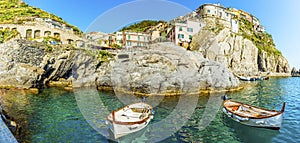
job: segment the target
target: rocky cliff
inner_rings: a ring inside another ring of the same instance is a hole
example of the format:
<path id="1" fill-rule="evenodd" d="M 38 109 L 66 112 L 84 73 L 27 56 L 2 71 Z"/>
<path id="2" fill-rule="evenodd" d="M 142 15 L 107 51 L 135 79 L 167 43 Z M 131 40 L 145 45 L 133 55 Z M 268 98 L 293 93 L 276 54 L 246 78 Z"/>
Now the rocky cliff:
<path id="1" fill-rule="evenodd" d="M 297 70 L 294 66 L 291 71 L 291 75 L 294 77 L 300 77 L 300 70 Z"/>
<path id="2" fill-rule="evenodd" d="M 232 71 L 239 74 L 251 75 L 260 73 L 261 72 L 288 73 L 290 68 L 288 62 L 276 48 L 272 38 L 270 34 L 264 33 L 260 33 L 253 30 L 253 25 L 246 20 L 240 20 L 239 22 L 240 26 L 239 33 L 235 33 L 231 31 L 231 29 L 226 26 L 223 26 L 221 21 L 220 23 L 217 19 L 207 19 L 207 26 L 201 29 L 199 33 L 194 36 L 191 45 L 191 49 L 195 51 L 200 51 L 204 57 L 224 64 Z"/>
<path id="3" fill-rule="evenodd" d="M 50 47 L 41 43 L 23 40 L 18 39 L 10 42 L 4 43 L 0 45 L 0 55 L 1 53 L 0 64 L 2 65 L 0 69 L 0 87 L 5 88 L 19 88 L 23 89 L 34 88 L 40 88 L 50 84 L 54 81 L 58 81 L 66 85 L 71 84 L 72 78 L 73 78 L 72 74 L 73 69 L 81 68 L 81 66 L 88 66 L 80 64 L 85 64 L 84 61 L 92 63 L 94 62 L 95 57 L 87 55 L 86 52 L 80 52 L 81 50 L 75 50 L 67 46 L 56 46 Z M 81 74 L 75 78 L 81 79 Z M 84 59 L 88 56 L 88 60 Z M 73 66 L 77 64 L 77 67 Z M 80 58 L 77 57 L 80 55 Z"/>
<path id="4" fill-rule="evenodd" d="M 190 92 L 197 92 L 205 90 L 227 90 L 239 87 L 239 82 L 227 68 L 216 62 L 207 60 L 198 52 L 187 51 L 171 43 L 155 44 L 146 49 L 136 49 L 133 51 L 115 51 L 115 57 L 110 53 L 103 51 L 88 49 L 77 49 L 70 47 L 49 47 L 40 43 L 21 40 L 16 40 L 0 45 L 0 52 L 1 56 L 0 61 L 1 66 L 0 71 L 0 87 L 5 88 L 40 88 L 49 85 L 55 85 L 71 87 L 98 86 L 99 89 L 106 87 L 116 90 L 123 90 L 140 93 L 153 93 L 160 94 Z"/>

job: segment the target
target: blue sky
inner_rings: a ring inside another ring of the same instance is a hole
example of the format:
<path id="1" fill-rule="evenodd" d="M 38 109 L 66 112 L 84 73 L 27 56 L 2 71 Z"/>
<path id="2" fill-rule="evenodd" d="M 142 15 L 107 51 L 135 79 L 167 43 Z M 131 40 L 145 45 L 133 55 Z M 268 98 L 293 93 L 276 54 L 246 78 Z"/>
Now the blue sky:
<path id="1" fill-rule="evenodd" d="M 291 67 L 295 67 L 300 68 L 300 46 L 299 48 L 300 40 L 300 17 L 299 12 L 300 4 L 299 0 L 250 0 L 241 2 L 237 0 L 159 0 L 139 0 L 135 1 L 127 0 L 88 0 L 84 1 L 64 0 L 23 0 L 28 4 L 42 9 L 57 15 L 61 17 L 68 22 L 79 27 L 82 31 L 97 30 L 107 32 L 116 30 L 116 29 L 133 22 L 144 19 L 158 19 L 168 20 L 190 10 L 194 10 L 204 3 L 216 3 L 220 2 L 224 7 L 232 7 L 246 11 L 254 15 L 259 18 L 263 26 L 265 26 L 268 33 L 272 34 L 277 47 L 289 61 Z M 129 8 L 129 4 L 137 4 L 135 8 Z M 148 12 L 149 8 L 153 12 Z M 165 6 L 166 3 L 170 5 Z"/>

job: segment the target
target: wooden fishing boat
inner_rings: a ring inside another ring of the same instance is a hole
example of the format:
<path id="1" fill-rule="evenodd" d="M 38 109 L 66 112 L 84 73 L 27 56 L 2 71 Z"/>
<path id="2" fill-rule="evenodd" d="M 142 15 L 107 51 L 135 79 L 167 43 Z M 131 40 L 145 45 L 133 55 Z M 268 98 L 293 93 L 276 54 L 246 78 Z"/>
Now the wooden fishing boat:
<path id="1" fill-rule="evenodd" d="M 223 105 L 223 112 L 227 115 L 234 120 L 243 124 L 255 127 L 259 127 L 272 129 L 279 130 L 281 126 L 285 107 L 285 101 L 283 104 L 281 111 L 271 110 L 261 108 L 242 103 L 230 100 L 227 100 L 227 99 L 223 97 L 224 100 Z"/>
<path id="2" fill-rule="evenodd" d="M 140 103 L 136 103 L 128 105 L 120 109 L 114 111 L 110 114 L 107 117 L 107 122 L 108 127 L 111 131 L 113 134 L 115 139 L 117 139 L 128 134 L 138 131 L 146 127 L 153 118 L 153 114 L 152 113 L 153 111 L 152 106 L 143 102 L 138 102 Z"/>
<path id="3" fill-rule="evenodd" d="M 245 81 L 251 81 L 264 80 L 269 80 L 269 77 L 265 76 L 259 77 L 248 77 L 240 76 L 236 75 L 236 78 L 237 76 L 240 80 Z"/>
<path id="4" fill-rule="evenodd" d="M 240 80 L 245 81 L 255 81 L 256 79 L 257 78 L 251 77 L 247 77 L 241 76 L 237 76 Z"/>

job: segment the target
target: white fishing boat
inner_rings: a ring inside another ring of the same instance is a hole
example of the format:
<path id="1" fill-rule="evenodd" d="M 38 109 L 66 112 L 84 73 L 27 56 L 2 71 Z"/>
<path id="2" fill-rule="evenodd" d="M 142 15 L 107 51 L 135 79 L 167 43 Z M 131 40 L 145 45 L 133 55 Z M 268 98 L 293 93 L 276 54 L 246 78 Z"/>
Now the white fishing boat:
<path id="1" fill-rule="evenodd" d="M 107 124 L 109 129 L 111 130 L 113 134 L 115 139 L 117 139 L 128 134 L 138 131 L 146 127 L 153 118 L 152 109 L 153 111 L 152 106 L 143 102 L 138 102 L 140 103 L 136 103 L 128 105 L 120 109 L 114 111 L 110 114 L 107 117 Z"/>
<path id="2" fill-rule="evenodd" d="M 239 80 L 246 81 L 250 81 L 265 80 L 269 80 L 268 74 L 270 73 L 266 74 L 268 75 L 262 76 L 255 76 L 249 77 L 241 76 L 237 74 L 233 73 Z"/>
<path id="3" fill-rule="evenodd" d="M 224 99 L 223 106 L 223 112 L 227 115 L 234 120 L 243 124 L 255 127 L 259 127 L 272 129 L 279 130 L 281 126 L 285 107 L 285 101 L 283 104 L 281 111 L 271 110 L 261 108 L 242 103 L 230 100 L 227 100 L 225 96 L 222 98 Z"/>

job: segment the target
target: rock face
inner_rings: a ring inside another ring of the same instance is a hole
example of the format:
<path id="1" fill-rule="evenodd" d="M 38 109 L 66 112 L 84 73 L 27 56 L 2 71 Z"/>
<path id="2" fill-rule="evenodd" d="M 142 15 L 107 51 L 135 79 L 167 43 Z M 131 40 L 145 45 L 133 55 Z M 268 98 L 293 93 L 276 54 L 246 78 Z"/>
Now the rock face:
<path id="1" fill-rule="evenodd" d="M 72 70 L 75 66 L 74 67 L 75 63 L 78 63 L 78 58 L 75 57 L 78 55 L 74 50 L 67 50 L 59 49 L 52 52 L 45 52 L 47 47 L 43 44 L 35 42 L 31 42 L 23 40 L 16 40 L 0 45 L 0 55 L 1 53 L 0 64 L 4 65 L 0 67 L 0 87 L 5 88 L 20 88 L 24 89 L 33 88 L 40 88 L 47 84 L 51 81 L 65 81 L 72 82 Z M 81 55 L 84 56 L 84 54 Z"/>
<path id="2" fill-rule="evenodd" d="M 19 41 L 15 41 L 13 42 L 5 43 L 0 46 L 1 48 L 0 52 L 1 56 L 0 61 L 1 66 L 0 67 L 0 87 L 11 87 L 24 88 L 37 87 L 38 85 L 37 81 L 40 81 L 44 72 L 40 65 L 45 55 L 44 49 L 45 47 L 41 45 L 33 44 L 29 44 L 25 42 Z"/>
<path id="3" fill-rule="evenodd" d="M 294 66 L 291 72 L 291 75 L 294 77 L 300 77 L 300 70 L 297 70 Z"/>
<path id="4" fill-rule="evenodd" d="M 203 54 L 204 57 L 224 64 L 233 72 L 248 75 L 256 74 L 259 72 L 270 72 L 285 73 L 289 73 L 289 65 L 287 60 L 282 56 L 277 56 L 270 54 L 266 53 L 265 51 L 261 51 L 255 46 L 253 42 L 235 33 L 231 32 L 230 28 L 225 28 L 218 33 L 216 33 L 208 29 L 202 29 L 199 33 L 194 36 L 191 44 L 192 50 L 199 51 Z"/>
<path id="5" fill-rule="evenodd" d="M 124 90 L 142 93 L 147 93 L 164 94 L 168 93 L 197 92 L 204 90 L 221 90 L 230 89 L 238 87 L 239 82 L 225 66 L 216 62 L 207 60 L 198 52 L 194 52 L 188 51 L 171 43 L 164 43 L 152 45 L 148 48 L 135 49 L 131 52 L 127 51 L 120 51 L 116 53 L 116 58 L 106 62 L 102 61 L 90 51 L 86 49 L 57 49 L 50 52 L 46 52 L 47 46 L 34 42 L 30 42 L 22 40 L 17 40 L 8 43 L 0 45 L 0 52 L 1 56 L 0 61 L 1 66 L 0 69 L 0 87 L 12 87 L 29 89 L 33 87 L 40 88 L 54 81 L 64 82 L 74 87 L 93 86 L 112 88 L 118 90 Z"/>
<path id="6" fill-rule="evenodd" d="M 181 47 L 176 46 L 172 43 L 152 44 L 148 49 L 136 49 L 135 51 L 127 53 L 128 57 L 124 56 L 111 63 L 111 69 L 97 79 L 97 86 L 106 86 L 110 84 L 116 90 L 126 90 L 140 93 L 159 94 L 176 93 L 180 94 L 186 92 L 191 93 L 198 92 L 202 90 L 218 90 L 236 88 L 239 84 L 239 82 L 227 68 L 216 62 L 205 59 L 202 56 L 199 52 L 186 51 Z"/>

